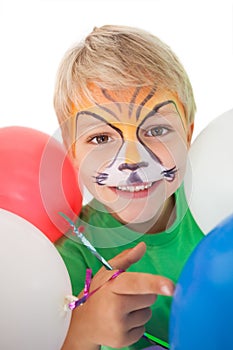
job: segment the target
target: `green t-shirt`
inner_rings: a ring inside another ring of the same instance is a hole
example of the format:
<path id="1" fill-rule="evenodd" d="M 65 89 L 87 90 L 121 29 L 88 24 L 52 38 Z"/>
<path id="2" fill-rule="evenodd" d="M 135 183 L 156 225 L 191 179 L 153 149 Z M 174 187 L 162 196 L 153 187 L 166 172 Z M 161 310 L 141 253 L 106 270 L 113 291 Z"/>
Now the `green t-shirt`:
<path id="1" fill-rule="evenodd" d="M 78 226 L 82 225 L 86 236 L 104 258 L 108 260 L 128 248 L 135 246 L 138 242 L 143 241 L 146 243 L 147 249 L 145 254 L 140 261 L 131 266 L 127 271 L 132 271 L 149 273 L 161 275 L 170 278 L 175 284 L 188 257 L 204 235 L 194 220 L 189 210 L 182 185 L 175 194 L 176 208 L 176 219 L 172 226 L 167 230 L 163 232 L 154 234 L 144 234 L 133 231 L 119 222 L 107 211 L 105 207 L 95 200 L 92 201 L 83 208 L 77 223 Z M 97 259 L 86 247 L 82 245 L 76 237 L 68 233 L 67 236 L 61 238 L 56 244 L 58 250 L 63 258 L 71 279 L 73 294 L 76 295 L 83 289 L 85 280 L 86 268 L 91 268 L 94 274 L 103 266 Z M 163 296 L 159 296 L 152 307 L 152 316 L 150 320 L 146 325 L 146 331 L 155 336 L 165 341 L 168 341 L 168 332 L 169 314 L 171 302 L 171 297 Z M 123 349 L 142 349 L 150 345 L 147 340 L 142 339 L 134 345 Z M 102 347 L 102 349 L 111 349 L 106 347 Z"/>

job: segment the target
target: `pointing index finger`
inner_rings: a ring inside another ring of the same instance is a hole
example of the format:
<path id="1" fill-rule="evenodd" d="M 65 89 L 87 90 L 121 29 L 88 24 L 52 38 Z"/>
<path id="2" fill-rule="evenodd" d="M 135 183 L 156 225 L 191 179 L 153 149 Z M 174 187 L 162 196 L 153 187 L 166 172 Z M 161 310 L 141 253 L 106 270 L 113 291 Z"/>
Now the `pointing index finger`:
<path id="1" fill-rule="evenodd" d="M 173 282 L 169 279 L 165 277 L 158 275 L 154 275 L 146 273 L 130 272 L 124 272 L 117 277 L 113 282 L 111 287 L 113 292 L 117 294 L 128 295 L 151 294 L 157 294 L 169 296 L 172 296 L 174 291 L 174 286 Z"/>

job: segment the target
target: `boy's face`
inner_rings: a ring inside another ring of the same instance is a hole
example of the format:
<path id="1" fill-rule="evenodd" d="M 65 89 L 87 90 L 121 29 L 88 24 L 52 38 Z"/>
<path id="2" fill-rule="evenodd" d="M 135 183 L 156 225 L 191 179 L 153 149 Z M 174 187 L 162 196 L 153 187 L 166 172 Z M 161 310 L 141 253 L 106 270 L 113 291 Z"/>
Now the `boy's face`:
<path id="1" fill-rule="evenodd" d="M 108 208 L 108 210 L 124 223 L 140 223 L 152 220 L 159 212 L 168 198 L 173 194 L 182 182 L 185 171 L 187 156 L 187 151 L 191 137 L 192 127 L 187 126 L 184 109 L 176 95 L 166 91 L 152 91 L 147 88 L 131 89 L 119 93 L 103 90 L 95 87 L 94 91 L 97 103 L 93 105 L 89 101 L 85 101 L 82 109 L 77 114 L 75 122 L 76 133 L 75 138 L 75 165 L 79 170 L 79 176 L 81 183 L 85 185 L 91 194 Z"/>

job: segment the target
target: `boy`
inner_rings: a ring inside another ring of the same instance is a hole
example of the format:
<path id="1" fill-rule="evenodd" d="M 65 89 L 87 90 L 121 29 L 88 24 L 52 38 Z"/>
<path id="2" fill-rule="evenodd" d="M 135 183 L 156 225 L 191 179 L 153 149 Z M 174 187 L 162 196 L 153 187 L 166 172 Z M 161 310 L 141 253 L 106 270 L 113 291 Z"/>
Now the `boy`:
<path id="1" fill-rule="evenodd" d="M 182 185 L 193 128 L 195 103 L 190 82 L 184 69 L 170 48 L 154 36 L 140 29 L 120 26 L 105 26 L 94 29 L 84 41 L 67 52 L 61 64 L 58 74 L 55 95 L 55 108 L 61 128 L 65 145 L 79 174 L 79 182 L 85 185 L 94 198 L 82 211 L 76 226 L 83 226 L 87 237 L 100 253 L 116 269 L 128 270 L 113 280 L 107 281 L 115 271 L 107 271 L 93 255 L 72 236 L 61 238 L 57 246 L 65 262 L 72 281 L 73 293 L 82 295 L 86 269 L 91 268 L 94 276 L 91 283 L 91 291 L 101 286 L 84 304 L 73 311 L 70 327 L 62 350 L 92 350 L 113 348 L 142 349 L 151 345 L 143 336 L 145 331 L 168 342 L 168 330 L 169 310 L 174 287 L 183 266 L 191 252 L 203 236 L 187 207 Z"/>

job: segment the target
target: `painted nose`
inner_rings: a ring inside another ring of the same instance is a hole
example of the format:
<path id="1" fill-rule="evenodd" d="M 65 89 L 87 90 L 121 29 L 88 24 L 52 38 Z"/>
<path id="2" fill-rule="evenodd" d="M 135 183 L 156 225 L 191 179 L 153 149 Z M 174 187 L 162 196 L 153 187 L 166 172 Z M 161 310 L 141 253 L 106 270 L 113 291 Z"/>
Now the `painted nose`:
<path id="1" fill-rule="evenodd" d="M 119 165 L 118 169 L 121 171 L 127 170 L 134 171 L 138 170 L 140 168 L 148 167 L 148 162 L 140 162 L 138 163 L 123 163 Z"/>

